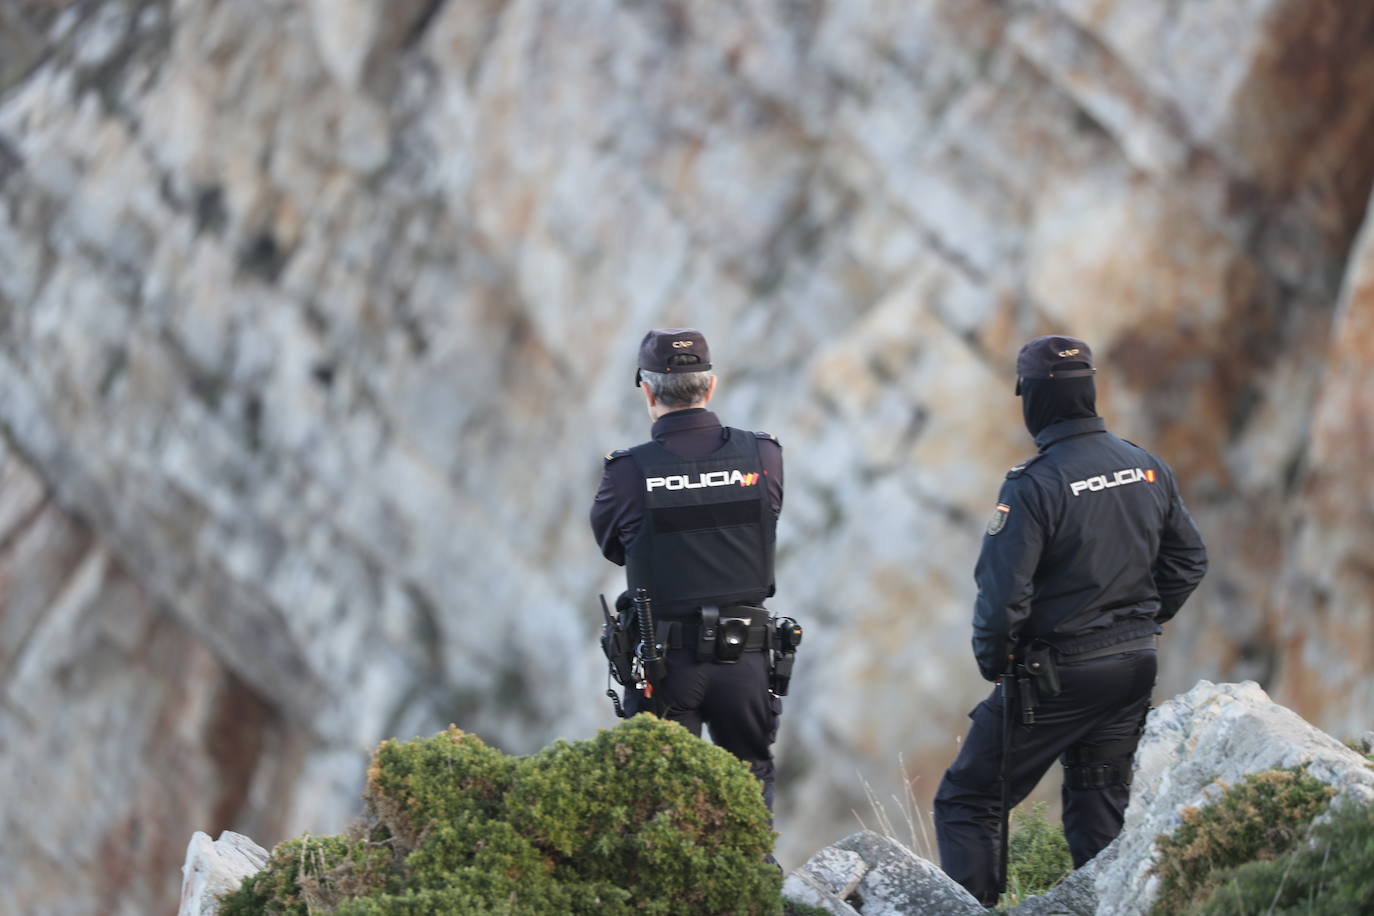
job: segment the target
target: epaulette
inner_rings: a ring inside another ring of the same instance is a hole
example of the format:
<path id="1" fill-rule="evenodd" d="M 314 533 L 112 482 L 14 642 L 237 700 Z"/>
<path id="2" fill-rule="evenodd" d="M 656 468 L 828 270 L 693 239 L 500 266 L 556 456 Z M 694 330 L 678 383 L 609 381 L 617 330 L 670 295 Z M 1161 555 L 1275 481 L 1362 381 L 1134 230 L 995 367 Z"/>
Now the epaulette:
<path id="1" fill-rule="evenodd" d="M 1006 474 L 1006 479 L 1014 479 L 1020 477 L 1030 466 L 1043 457 L 1045 453 L 1040 453 L 1020 464 L 1012 467 Z"/>
<path id="2" fill-rule="evenodd" d="M 629 456 L 631 452 L 627 449 L 617 449 L 605 455 L 604 460 L 606 464 L 607 464 L 619 458 Z"/>
<path id="3" fill-rule="evenodd" d="M 781 448 L 781 443 L 772 434 L 761 431 L 754 431 L 755 438 L 764 439 L 772 441 Z"/>

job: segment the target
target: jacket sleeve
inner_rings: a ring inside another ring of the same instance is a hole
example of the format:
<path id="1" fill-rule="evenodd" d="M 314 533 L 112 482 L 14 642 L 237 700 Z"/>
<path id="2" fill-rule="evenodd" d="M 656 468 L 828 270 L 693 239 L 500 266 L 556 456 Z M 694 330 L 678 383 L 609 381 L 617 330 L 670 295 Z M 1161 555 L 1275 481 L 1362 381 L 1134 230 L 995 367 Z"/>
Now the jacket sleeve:
<path id="1" fill-rule="evenodd" d="M 590 511 L 590 522 L 594 536 L 604 556 L 616 565 L 625 566 L 625 548 L 636 536 L 642 521 L 643 505 L 642 483 L 627 452 L 614 452 L 607 456 L 602 478 Z"/>
<path id="2" fill-rule="evenodd" d="M 1029 613 L 1034 576 L 1046 538 L 1047 505 L 1033 479 L 1023 476 L 1006 480 L 999 494 L 999 504 L 983 538 L 982 546 L 975 570 L 975 579 L 978 589 L 973 625 L 973 650 L 981 675 L 988 680 L 995 680 L 1004 673 L 1019 633 Z"/>
<path id="3" fill-rule="evenodd" d="M 1201 535 L 1182 500 L 1171 471 L 1169 475 L 1172 497 L 1152 571 L 1154 582 L 1161 601 L 1161 609 L 1156 616 L 1157 621 L 1162 623 L 1172 619 L 1203 578 L 1208 566 L 1207 554 Z"/>

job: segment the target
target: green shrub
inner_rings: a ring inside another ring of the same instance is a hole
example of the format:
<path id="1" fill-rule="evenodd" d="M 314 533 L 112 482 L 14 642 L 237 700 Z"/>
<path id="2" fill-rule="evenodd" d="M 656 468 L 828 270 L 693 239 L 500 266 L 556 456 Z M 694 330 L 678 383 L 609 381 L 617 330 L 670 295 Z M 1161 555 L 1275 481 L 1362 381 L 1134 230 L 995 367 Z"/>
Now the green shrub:
<path id="1" fill-rule="evenodd" d="M 1291 849 L 1306 833 L 1310 822 L 1327 807 L 1334 790 L 1307 774 L 1305 766 L 1247 775 L 1240 785 L 1227 788 L 1218 800 L 1206 807 L 1186 809 L 1181 826 L 1171 835 L 1161 835 L 1157 840 L 1159 857 L 1153 871 L 1161 880 L 1161 890 L 1153 912 L 1165 916 L 1185 912 L 1189 907 L 1206 899 L 1216 886 L 1222 872 L 1258 859 L 1271 859 Z"/>
<path id="2" fill-rule="evenodd" d="M 779 898 L 778 869 L 764 862 L 774 842 L 758 783 L 737 758 L 690 735 L 685 729 L 639 715 L 616 729 L 577 744 L 560 743 L 527 759 L 509 798 L 511 825 L 541 848 L 556 855 L 559 873 L 574 872 L 586 879 L 625 886 L 645 912 L 736 912 L 740 902 Z"/>
<path id="3" fill-rule="evenodd" d="M 999 905 L 1005 907 L 1013 906 L 1030 896 L 1045 894 L 1072 871 L 1072 859 L 1061 825 L 1049 823 L 1045 817 L 1046 803 L 1040 801 L 1029 810 L 1017 809 L 1012 813 L 1012 829 L 1008 839 L 1008 854 L 1007 891 Z"/>
<path id="4" fill-rule="evenodd" d="M 1217 876 L 1215 893 L 1195 911 L 1202 916 L 1247 916 L 1254 913 L 1270 913 L 1276 916 L 1343 916 L 1374 911 L 1374 805 L 1347 804 L 1333 811 L 1330 821 L 1313 826 L 1310 843 L 1272 860 L 1252 862 Z"/>
<path id="5" fill-rule="evenodd" d="M 225 898 L 222 914 L 300 914 L 328 912 L 345 916 L 453 912 L 484 914 L 591 913 L 600 914 L 781 913 L 780 873 L 765 861 L 775 839 L 757 782 L 742 762 L 673 723 L 637 716 L 586 741 L 558 743 L 529 757 L 511 758 L 454 728 L 426 740 L 382 742 L 369 766 L 364 818 L 349 837 L 303 838 L 279 845 L 265 869 Z"/>
<path id="6" fill-rule="evenodd" d="M 505 796 L 513 782 L 518 760 L 484 744 L 477 736 L 465 733 L 453 726 L 432 738 L 401 742 L 394 740 L 383 741 L 374 752 L 363 800 L 370 815 L 389 829 L 403 849 L 413 849 L 418 845 L 423 833 L 433 825 L 459 823 L 477 826 L 500 816 Z"/>

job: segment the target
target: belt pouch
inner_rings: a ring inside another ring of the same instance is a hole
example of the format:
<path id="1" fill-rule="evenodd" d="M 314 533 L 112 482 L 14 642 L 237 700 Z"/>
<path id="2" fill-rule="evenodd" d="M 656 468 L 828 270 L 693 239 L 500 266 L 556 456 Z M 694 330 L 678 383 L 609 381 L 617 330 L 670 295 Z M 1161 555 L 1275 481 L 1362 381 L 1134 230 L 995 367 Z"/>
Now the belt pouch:
<path id="1" fill-rule="evenodd" d="M 1052 647 L 1044 643 L 1035 643 L 1027 650 L 1024 660 L 1026 671 L 1035 679 L 1037 692 L 1042 697 L 1055 697 L 1061 692 L 1061 688 Z"/>
<path id="2" fill-rule="evenodd" d="M 696 661 L 701 662 L 715 661 L 716 656 L 717 639 L 720 611 L 719 606 L 703 606 L 700 610 L 700 623 L 696 648 Z"/>
<path id="3" fill-rule="evenodd" d="M 717 663 L 730 664 L 736 663 L 747 648 L 750 626 L 749 618 L 737 617 L 729 617 L 718 620 L 715 648 L 715 659 Z"/>

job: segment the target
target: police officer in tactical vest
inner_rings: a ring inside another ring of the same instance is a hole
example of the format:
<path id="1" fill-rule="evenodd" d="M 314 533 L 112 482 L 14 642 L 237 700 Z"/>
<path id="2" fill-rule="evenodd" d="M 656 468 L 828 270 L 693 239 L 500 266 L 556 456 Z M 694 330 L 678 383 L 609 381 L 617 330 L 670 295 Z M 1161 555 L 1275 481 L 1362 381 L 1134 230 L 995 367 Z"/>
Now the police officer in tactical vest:
<path id="1" fill-rule="evenodd" d="M 973 710 L 967 737 L 936 792 L 934 815 L 942 868 L 986 906 L 993 906 L 1004 886 L 1006 808 L 1023 800 L 1057 758 L 1064 768 L 1063 825 L 1075 868 L 1090 860 L 1119 833 L 1128 799 L 1132 762 L 1156 675 L 1156 638 L 1201 580 L 1208 564 L 1202 539 L 1180 497 L 1172 470 L 1153 454 L 1108 432 L 1096 409 L 1092 353 L 1084 341 L 1064 335 L 1031 339 L 1018 354 L 1016 391 L 1039 454 L 1007 473 L 977 561 L 973 649 L 982 676 L 1000 687 Z"/>
<path id="2" fill-rule="evenodd" d="M 590 513 L 592 529 L 605 558 L 626 568 L 628 589 L 616 606 L 623 612 L 639 588 L 651 599 L 657 639 L 667 662 L 666 678 L 651 687 L 652 697 L 627 685 L 624 701 L 629 714 L 650 709 L 700 735 L 705 722 L 714 742 L 749 764 L 762 783 L 765 800 L 772 809 L 774 770 L 772 749 L 782 703 L 770 688 L 770 651 L 775 639 L 763 601 L 774 594 L 773 560 L 776 523 L 783 503 L 782 447 L 770 434 L 725 427 L 707 407 L 717 387 L 707 343 L 700 330 L 657 328 L 642 338 L 636 379 L 653 422 L 650 441 L 606 455 L 603 476 Z"/>

